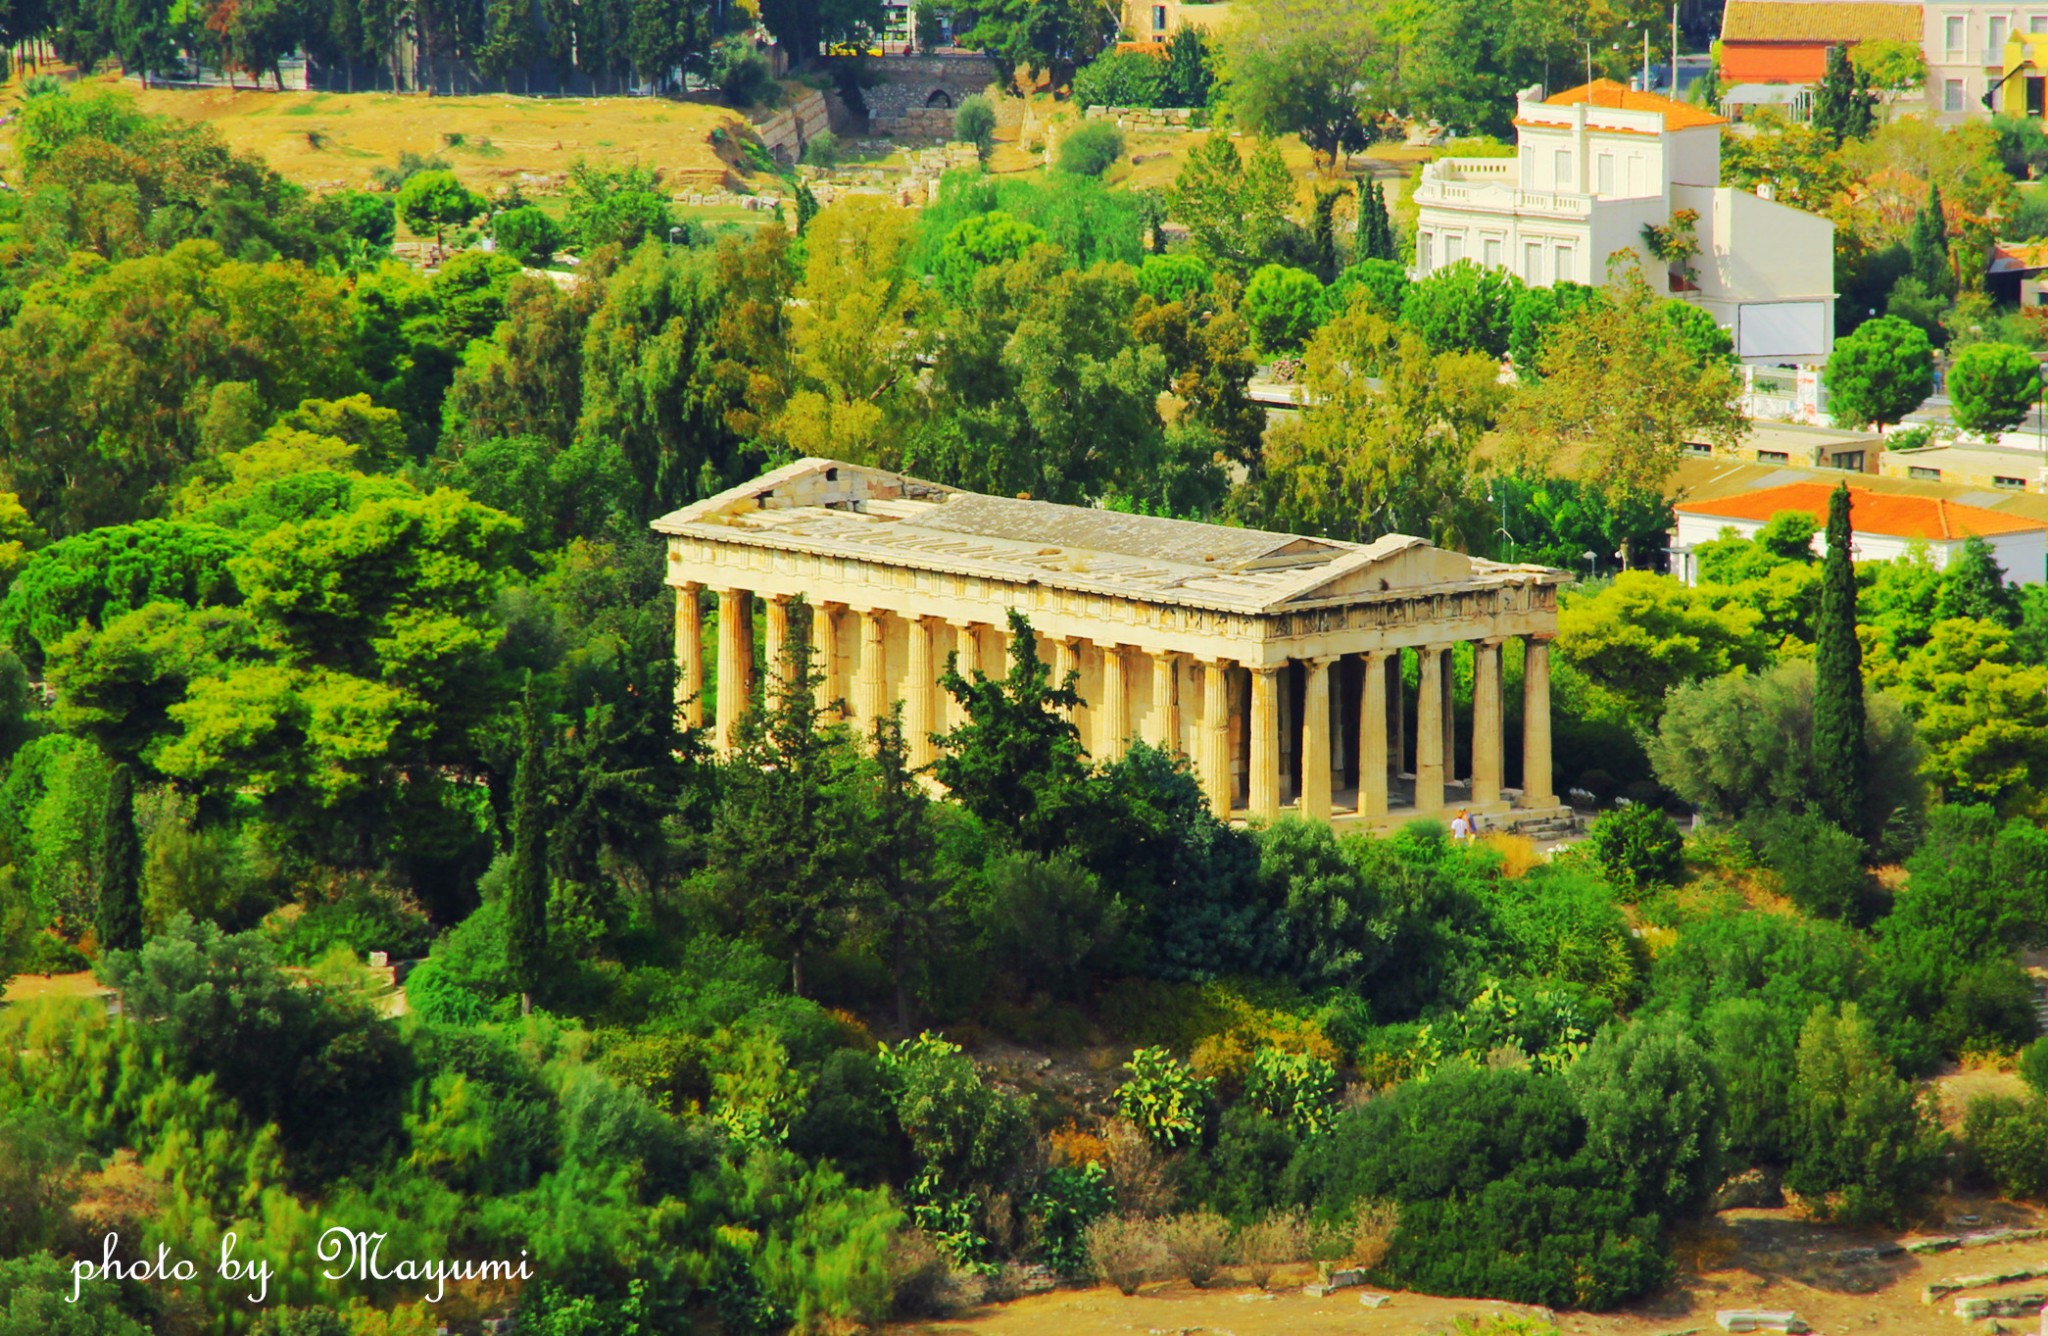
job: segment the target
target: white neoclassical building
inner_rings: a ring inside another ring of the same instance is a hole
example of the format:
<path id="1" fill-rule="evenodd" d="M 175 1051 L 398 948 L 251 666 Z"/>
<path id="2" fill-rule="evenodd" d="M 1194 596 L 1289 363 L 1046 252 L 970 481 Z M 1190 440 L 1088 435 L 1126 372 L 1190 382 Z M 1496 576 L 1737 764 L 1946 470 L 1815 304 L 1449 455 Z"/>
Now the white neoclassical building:
<path id="1" fill-rule="evenodd" d="M 1549 651 L 1563 571 L 1482 561 L 1398 535 L 1364 545 L 978 494 L 866 467 L 809 458 L 665 516 L 651 526 L 667 540 L 667 581 L 677 592 L 678 706 L 688 724 L 702 725 L 706 694 L 715 695 L 714 743 L 725 752 L 793 636 L 808 646 L 821 673 L 819 704 L 861 727 L 902 700 L 915 760 L 931 759 L 930 734 L 959 720 L 959 708 L 937 684 L 950 654 L 965 674 L 1005 672 L 1010 610 L 1026 615 L 1055 674 L 1079 673 L 1077 729 L 1094 757 L 1116 756 L 1134 737 L 1189 756 L 1217 814 L 1271 819 L 1291 810 L 1313 818 L 1380 825 L 1466 807 L 1504 824 L 1559 815 L 1551 771 Z M 1502 645 L 1523 641 L 1519 789 L 1509 787 Z M 1473 690 L 1469 710 L 1456 709 L 1452 651 L 1470 644 Z M 716 619 L 716 680 L 706 683 L 706 617 Z M 1413 654 L 1419 688 L 1410 702 L 1402 665 Z"/>
<path id="2" fill-rule="evenodd" d="M 1834 312 L 1833 223 L 1759 195 L 1720 185 L 1721 117 L 1698 107 L 1602 80 L 1543 99 L 1526 93 L 1516 107 L 1517 152 L 1514 157 L 1446 158 L 1426 165 L 1412 195 L 1417 205 L 1415 270 L 1418 276 L 1465 259 L 1509 270 L 1533 287 L 1567 281 L 1597 286 L 1605 282 L 1610 257 L 1634 250 L 1656 290 L 1699 306 L 1731 333 L 1738 358 L 1758 364 L 1823 361 L 1833 346 Z M 1669 228 L 1689 220 L 1697 252 L 1688 262 L 1650 264 L 1644 227 Z"/>

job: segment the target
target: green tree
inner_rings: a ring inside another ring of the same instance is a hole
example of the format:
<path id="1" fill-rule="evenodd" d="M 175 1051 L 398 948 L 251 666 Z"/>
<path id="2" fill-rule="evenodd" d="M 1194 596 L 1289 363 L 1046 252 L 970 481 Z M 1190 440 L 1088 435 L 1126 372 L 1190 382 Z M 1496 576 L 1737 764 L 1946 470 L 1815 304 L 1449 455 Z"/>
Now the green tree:
<path id="1" fill-rule="evenodd" d="M 985 167 L 993 151 L 997 120 L 994 107 L 984 95 L 974 94 L 963 100 L 956 110 L 954 120 L 954 138 L 959 141 L 974 144 Z"/>
<path id="2" fill-rule="evenodd" d="M 133 776 L 128 765 L 115 765 L 109 779 L 96 864 L 99 892 L 95 929 L 102 951 L 134 950 L 142 945 L 142 907 L 141 898 L 142 852 L 135 822 Z"/>
<path id="3" fill-rule="evenodd" d="M 1367 182 L 1361 190 L 1355 260 L 1396 261 L 1398 248 L 1394 227 L 1387 206 L 1383 187 L 1376 179 Z"/>
<path id="4" fill-rule="evenodd" d="M 667 243 L 674 216 L 656 170 L 633 163 L 608 167 L 579 160 L 570 167 L 565 229 L 585 253 L 610 244 L 630 251 L 649 240 Z"/>
<path id="5" fill-rule="evenodd" d="M 545 268 L 553 263 L 554 254 L 563 245 L 564 233 L 549 215 L 535 206 L 527 205 L 497 214 L 492 221 L 493 236 L 502 250 L 529 267 Z"/>
<path id="6" fill-rule="evenodd" d="M 547 832 L 551 822 L 546 810 L 547 777 L 541 726 L 536 707 L 532 682 L 529 677 L 522 706 L 520 751 L 513 782 L 511 869 L 506 884 L 506 942 L 508 963 L 520 991 L 522 1012 L 530 1011 L 532 995 L 544 988 L 548 975 L 548 891 Z"/>
<path id="7" fill-rule="evenodd" d="M 1069 713 L 1081 703 L 1075 685 L 1079 674 L 1071 671 L 1064 682 L 1052 684 L 1050 667 L 1039 658 L 1036 635 L 1023 615 L 1013 609 L 1009 615 L 1009 666 L 1005 676 L 993 679 L 977 669 L 971 680 L 960 675 L 951 655 L 939 684 L 962 706 L 966 719 L 941 738 L 942 752 L 932 771 L 956 801 L 1029 852 L 1045 855 L 1064 847 L 1087 802 L 1085 753 Z"/>
<path id="8" fill-rule="evenodd" d="M 1906 320 L 1888 315 L 1865 321 L 1837 341 L 1824 370 L 1831 414 L 1844 425 L 1874 424 L 1880 427 L 1896 423 L 1919 406 L 1933 391 L 1933 350 L 1926 333 Z"/>
<path id="9" fill-rule="evenodd" d="M 1633 717 L 1648 725 L 1662 712 L 1668 694 L 1684 683 L 1723 675 L 1735 669 L 1761 667 L 1765 651 L 1755 634 L 1755 614 L 1738 607 L 1717 607 L 1701 592 L 1663 575 L 1625 570 L 1594 595 L 1572 597 L 1559 613 L 1558 653 L 1596 687 L 1616 694 Z"/>
<path id="10" fill-rule="evenodd" d="M 946 292 L 959 302 L 970 298 L 976 278 L 990 267 L 1022 259 L 1032 247 L 1050 241 L 1043 229 L 1015 218 L 1001 210 L 968 216 L 945 234 L 932 268 Z"/>
<path id="11" fill-rule="evenodd" d="M 1844 483 L 1831 495 L 1823 561 L 1820 606 L 1816 625 L 1813 745 L 1816 810 L 1838 827 L 1863 839 L 1874 834 L 1866 828 L 1868 750 L 1861 647 L 1858 639 L 1850 492 Z"/>
<path id="12" fill-rule="evenodd" d="M 889 715 L 876 719 L 873 732 L 874 764 L 863 825 L 869 841 L 866 875 L 886 919 L 899 1029 L 910 1030 L 910 981 L 914 960 L 927 959 L 934 950 L 946 885 L 934 872 L 938 838 L 931 799 L 921 785 L 921 774 L 911 766 L 898 702 Z"/>
<path id="13" fill-rule="evenodd" d="M 1263 136 L 1297 135 L 1323 163 L 1334 164 L 1339 154 L 1360 151 L 1372 142 L 1377 129 L 1366 117 L 1372 102 L 1369 88 L 1381 78 L 1382 51 L 1362 10 L 1309 4 L 1301 0 L 1258 0 L 1251 12 L 1225 30 L 1220 52 L 1225 100 L 1237 122 Z"/>
<path id="14" fill-rule="evenodd" d="M 1059 142 L 1057 164 L 1060 171 L 1081 176 L 1100 177 L 1121 158 L 1124 151 L 1124 136 L 1114 122 L 1106 120 L 1092 120 L 1071 132 Z"/>
<path id="15" fill-rule="evenodd" d="M 1497 359 L 1506 355 L 1510 343 L 1514 307 L 1524 288 L 1520 280 L 1503 268 L 1465 260 L 1433 271 L 1407 288 L 1401 306 L 1401 322 L 1415 330 L 1434 352 L 1480 352 Z"/>
<path id="16" fill-rule="evenodd" d="M 1910 262 L 1910 275 L 1920 283 L 1927 293 L 1942 299 L 1953 298 L 1958 288 L 1949 248 L 1948 226 L 1939 184 L 1931 184 L 1927 198 L 1911 224 L 1906 241 Z"/>
<path id="17" fill-rule="evenodd" d="M 1190 152 L 1175 179 L 1170 196 L 1172 215 L 1190 228 L 1195 251 L 1217 269 L 1244 277 L 1261 264 L 1281 258 L 1279 248 L 1295 229 L 1287 215 L 1295 196 L 1294 184 L 1272 139 L 1260 138 L 1248 158 L 1241 157 L 1236 143 L 1229 135 L 1211 134 Z"/>
<path id="18" fill-rule="evenodd" d="M 1673 820 L 1660 808 L 1648 803 L 1636 803 L 1597 818 L 1588 833 L 1587 846 L 1596 862 L 1616 887 L 1634 894 L 1658 885 L 1677 885 L 1683 876 L 1683 840 Z"/>
<path id="19" fill-rule="evenodd" d="M 1243 309 L 1264 351 L 1275 354 L 1298 350 L 1313 332 L 1322 306 L 1323 286 L 1315 275 L 1305 270 L 1270 263 L 1257 269 L 1244 291 Z"/>
<path id="20" fill-rule="evenodd" d="M 820 670 L 811 663 L 807 646 L 793 637 L 770 672 L 763 708 L 747 708 L 742 716 L 739 744 L 724 771 L 724 784 L 707 839 L 708 872 L 717 897 L 743 926 L 789 961 L 792 992 L 804 995 L 806 955 L 838 939 L 869 871 L 864 858 L 868 837 L 861 825 L 857 748 L 844 724 L 827 724 L 815 699 Z"/>
<path id="21" fill-rule="evenodd" d="M 1847 46 L 1835 45 L 1827 49 L 1823 78 L 1812 94 L 1811 125 L 1838 144 L 1846 140 L 1865 138 L 1875 125 L 1876 95 L 1871 91 L 1868 74 L 1851 60 Z"/>
<path id="22" fill-rule="evenodd" d="M 1205 31 L 1184 21 L 1168 41 L 1165 49 L 1161 106 L 1199 109 L 1208 105 L 1214 83 L 1214 53 Z"/>
<path id="23" fill-rule="evenodd" d="M 2018 426 L 2041 396 L 2042 383 L 2039 371 L 2030 353 L 2020 346 L 2003 343 L 1972 343 L 1956 353 L 1946 381 L 1957 425 L 1993 438 Z"/>
<path id="24" fill-rule="evenodd" d="M 461 184 L 454 174 L 448 171 L 428 171 L 413 175 L 400 190 L 396 200 L 397 214 L 416 235 L 432 234 L 438 247 L 447 228 L 465 224 L 485 209 L 485 201 Z"/>
<path id="25" fill-rule="evenodd" d="M 2003 568 L 1997 562 L 1995 550 L 1981 536 L 1971 535 L 1951 558 L 1943 573 L 1933 615 L 1941 619 L 1962 618 L 1989 621 L 2015 631 L 2020 630 L 2023 615 L 2018 590 L 2007 582 Z"/>

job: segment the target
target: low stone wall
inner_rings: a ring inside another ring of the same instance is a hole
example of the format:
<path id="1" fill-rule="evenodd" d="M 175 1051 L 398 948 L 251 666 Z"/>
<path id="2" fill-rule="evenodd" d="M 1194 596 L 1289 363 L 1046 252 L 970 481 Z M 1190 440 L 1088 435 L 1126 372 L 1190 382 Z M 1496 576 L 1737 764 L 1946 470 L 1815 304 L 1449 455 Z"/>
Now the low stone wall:
<path id="1" fill-rule="evenodd" d="M 755 131 L 766 147 L 784 161 L 793 162 L 801 157 L 804 144 L 818 135 L 830 131 L 830 113 L 824 94 L 816 90 L 807 90 L 802 96 L 754 126 Z"/>
<path id="2" fill-rule="evenodd" d="M 871 116 L 870 124 L 876 133 L 882 133 L 898 139 L 913 138 L 950 139 L 953 135 L 956 114 L 954 110 L 939 108 L 918 108 L 887 120 Z"/>
<path id="3" fill-rule="evenodd" d="M 1113 119 L 1120 128 L 1162 131 L 1185 130 L 1196 128 L 1197 110 L 1188 108 L 1144 108 L 1088 106 L 1083 114 L 1089 119 Z"/>

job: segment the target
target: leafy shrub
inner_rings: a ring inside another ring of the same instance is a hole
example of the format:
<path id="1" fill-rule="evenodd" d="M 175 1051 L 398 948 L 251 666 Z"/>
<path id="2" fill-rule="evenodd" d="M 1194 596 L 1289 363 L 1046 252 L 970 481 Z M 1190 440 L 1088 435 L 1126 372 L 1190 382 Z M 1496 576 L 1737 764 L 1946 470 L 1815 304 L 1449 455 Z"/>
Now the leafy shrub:
<path id="1" fill-rule="evenodd" d="M 1126 1212 L 1148 1216 L 1162 1215 L 1171 1210 L 1177 1198 L 1168 1159 L 1145 1133 L 1126 1120 L 1116 1119 L 1108 1125 L 1101 1140 L 1102 1150 L 1100 1162 L 1107 1171 L 1117 1204 Z"/>
<path id="2" fill-rule="evenodd" d="M 1185 1277 L 1197 1288 L 1206 1287 L 1227 1261 L 1230 1245 L 1230 1229 L 1227 1221 L 1213 1212 L 1193 1212 L 1174 1217 L 1165 1223 L 1160 1232 L 1160 1237 L 1167 1256 L 1176 1273 Z"/>
<path id="3" fill-rule="evenodd" d="M 1237 1251 L 1252 1283 L 1261 1290 L 1268 1287 L 1277 1268 L 1307 1259 L 1311 1247 L 1307 1218 L 1298 1211 L 1286 1210 L 1272 1213 L 1243 1229 L 1238 1238 Z"/>
<path id="4" fill-rule="evenodd" d="M 1262 1048 L 1253 1057 L 1250 1075 L 1246 1082 L 1245 1095 L 1250 1104 L 1284 1122 L 1300 1135 L 1314 1135 L 1327 1130 L 1339 1083 L 1334 1064 L 1313 1055 Z"/>
<path id="5" fill-rule="evenodd" d="M 1213 1082 L 1196 1076 L 1163 1047 L 1138 1048 L 1123 1069 L 1131 1075 L 1115 1092 L 1119 1113 L 1169 1151 L 1191 1143 L 1200 1136 L 1206 1121 L 1206 1105 L 1213 1091 Z"/>
<path id="6" fill-rule="evenodd" d="M 2038 1094 L 2048 1095 L 2048 1035 L 2035 1040 L 2024 1047 L 2018 1055 L 2017 1066 L 2018 1073 L 2028 1086 Z"/>
<path id="7" fill-rule="evenodd" d="M 1399 1207 L 1390 1202 L 1368 1200 L 1359 1203 L 1348 1221 L 1340 1221 L 1333 1231 L 1338 1253 L 1333 1259 L 1370 1272 L 1378 1267 L 1390 1249 L 1399 1221 Z"/>
<path id="8" fill-rule="evenodd" d="M 917 1038 L 883 1046 L 878 1059 L 889 1082 L 899 1124 L 909 1138 L 915 1154 L 950 1184 L 981 1180 L 1010 1160 L 1025 1130 L 1025 1116 L 1017 1100 L 984 1084 L 978 1069 L 958 1046 L 926 1031 Z"/>
<path id="9" fill-rule="evenodd" d="M 1197 256 L 1184 252 L 1146 254 L 1139 270 L 1139 286 L 1141 291 L 1158 302 L 1191 301 L 1208 291 L 1211 279 L 1209 267 Z"/>
<path id="10" fill-rule="evenodd" d="M 982 162 L 985 166 L 993 151 L 997 118 L 994 106 L 985 95 L 976 94 L 963 99 L 956 111 L 954 121 L 954 136 L 957 141 L 975 144 Z"/>
<path id="11" fill-rule="evenodd" d="M 735 34 L 720 41 L 713 51 L 712 77 L 729 106 L 745 108 L 772 102 L 776 86 L 768 59 L 754 48 L 752 41 L 742 35 Z"/>
<path id="12" fill-rule="evenodd" d="M 360 956 L 372 951 L 385 951 L 395 960 L 416 958 L 427 953 L 432 928 L 423 916 L 398 904 L 391 895 L 362 890 L 341 900 L 312 906 L 283 927 L 276 935 L 278 957 L 287 964 L 309 965 L 328 954 L 337 945 L 346 947 Z"/>
<path id="13" fill-rule="evenodd" d="M 1986 1176 L 2002 1196 L 2013 1199 L 2040 1200 L 2048 1197 L 2048 1103 L 2037 1097 L 2021 1098 L 1993 1095 L 1975 1097 L 1967 1107 L 1963 1135 L 1974 1166 Z"/>
<path id="14" fill-rule="evenodd" d="M 1027 1207 L 1037 1226 L 1039 1246 L 1046 1263 L 1062 1276 L 1084 1275 L 1089 1265 L 1092 1248 L 1091 1227 L 1109 1212 L 1114 1200 L 1106 1170 L 1100 1163 L 1050 1169 L 1040 1190 L 1033 1195 Z"/>
<path id="15" fill-rule="evenodd" d="M 1166 63 L 1155 54 L 1145 51 L 1120 51 L 1110 50 L 1075 73 L 1071 87 L 1071 103 L 1077 107 L 1117 107 L 1150 108 L 1162 105 L 1166 82 Z"/>
<path id="16" fill-rule="evenodd" d="M 1591 826 L 1585 848 L 1619 890 L 1638 893 L 1655 885 L 1675 885 L 1683 873 L 1683 840 L 1670 816 L 1657 806 L 1636 803 L 1600 817 Z"/>
<path id="17" fill-rule="evenodd" d="M 829 131 L 822 131 L 805 142 L 802 155 L 802 162 L 822 168 L 831 168 L 838 164 L 840 157 L 840 146 L 836 136 Z"/>
<path id="18" fill-rule="evenodd" d="M 493 222 L 493 236 L 500 250 L 530 267 L 544 268 L 552 263 L 555 252 L 560 249 L 565 239 L 564 231 L 548 214 L 536 206 L 526 205 L 497 215 Z"/>
<path id="19" fill-rule="evenodd" d="M 1752 824 L 1753 836 L 1766 864 L 1778 875 L 1784 894 L 1808 914 L 1852 921 L 1857 919 L 1868 893 L 1869 877 L 1863 866 L 1864 848 L 1860 840 L 1815 813 L 1782 813 Z"/>
<path id="20" fill-rule="evenodd" d="M 1165 1264 L 1166 1257 L 1153 1222 L 1134 1216 L 1109 1216 L 1095 1222 L 1087 1230 L 1087 1250 L 1097 1275 L 1126 1295 L 1134 1295 L 1143 1284 L 1158 1277 Z"/>
<path id="21" fill-rule="evenodd" d="M 1090 120 L 1060 141 L 1057 162 L 1059 171 L 1081 176 L 1100 177 L 1121 157 L 1124 150 L 1123 132 L 1112 122 L 1107 120 Z"/>
<path id="22" fill-rule="evenodd" d="M 1813 1214 L 1853 1223 L 1898 1222 L 1931 1189 L 1943 1150 L 1941 1133 L 1915 1087 L 1892 1072 L 1868 1023 L 1851 1003 L 1836 1013 L 1816 1008 L 1799 1037 L 1790 1111 L 1793 1156 L 1784 1185 L 1804 1198 Z"/>
<path id="23" fill-rule="evenodd" d="M 2034 1039 L 2040 1033 L 2035 1009 L 2039 996 L 2031 976 L 2013 960 L 1992 958 L 1972 965 L 1957 974 L 1932 1024 L 1944 1051 L 1959 1054 L 1975 1052 L 2008 1052 Z"/>

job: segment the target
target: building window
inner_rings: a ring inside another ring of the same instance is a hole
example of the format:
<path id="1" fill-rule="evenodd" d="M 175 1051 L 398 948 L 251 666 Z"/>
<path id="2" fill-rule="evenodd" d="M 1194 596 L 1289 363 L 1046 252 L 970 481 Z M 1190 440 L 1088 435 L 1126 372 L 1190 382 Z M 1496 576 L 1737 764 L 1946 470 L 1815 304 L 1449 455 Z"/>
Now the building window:
<path id="1" fill-rule="evenodd" d="M 2035 34 L 2048 34 L 2048 15 L 2030 15 L 2027 20 L 2028 32 Z"/>
<path id="2" fill-rule="evenodd" d="M 1597 190 L 1600 195 L 1609 196 L 1613 194 L 1615 189 L 1615 162 L 1612 153 L 1601 153 L 1597 160 Z"/>
<path id="3" fill-rule="evenodd" d="M 1631 198 L 1640 198 L 1648 193 L 1645 181 L 1645 163 L 1641 155 L 1631 155 L 1627 162 L 1628 193 Z"/>
<path id="4" fill-rule="evenodd" d="M 1699 456 L 1712 456 L 1712 448 L 1710 444 L 1699 442 L 1685 442 L 1684 449 L 1688 455 Z"/>
<path id="5" fill-rule="evenodd" d="M 1434 233 L 1427 231 L 1423 231 L 1418 234 L 1417 249 L 1417 268 L 1423 275 L 1431 272 L 1434 266 Z"/>
<path id="6" fill-rule="evenodd" d="M 1554 190 L 1569 190 L 1574 188 L 1571 164 L 1571 155 L 1569 150 L 1559 149 L 1554 152 L 1554 178 L 1552 184 Z"/>
<path id="7" fill-rule="evenodd" d="M 1482 239 L 1483 263 L 1489 267 L 1501 267 L 1503 263 L 1504 239 L 1494 236 L 1489 236 Z"/>
<path id="8" fill-rule="evenodd" d="M 1574 258 L 1574 248 L 1568 244 L 1559 244 L 1554 247 L 1553 280 L 1559 282 L 1576 281 L 1577 273 Z"/>
<path id="9" fill-rule="evenodd" d="M 1951 78 L 1944 81 L 1943 102 L 1943 110 L 1947 112 L 1962 112 L 1965 108 L 1965 98 L 1963 80 Z"/>
<path id="10" fill-rule="evenodd" d="M 1762 463 L 1775 463 L 1780 464 L 1789 463 L 1789 453 L 1784 451 L 1758 450 L 1757 455 L 1758 461 Z"/>
<path id="11" fill-rule="evenodd" d="M 1942 474 L 1939 468 L 1912 466 L 1908 470 L 1908 477 L 1911 479 L 1929 481 L 1940 481 Z"/>
<path id="12" fill-rule="evenodd" d="M 2025 482 L 2023 478 L 2017 477 L 1995 475 L 1992 479 L 1992 484 L 1994 488 L 2002 490 L 2025 490 Z"/>
<path id="13" fill-rule="evenodd" d="M 1987 22 L 1987 49 L 1985 53 L 1986 63 L 2000 61 L 2007 38 L 2008 18 L 2002 15 L 1990 17 Z"/>
<path id="14" fill-rule="evenodd" d="M 1521 276 L 1525 282 L 1531 285 L 1541 285 L 1543 281 L 1542 270 L 1542 247 L 1540 242 L 1525 242 L 1523 257 L 1523 272 Z"/>
<path id="15" fill-rule="evenodd" d="M 1162 32 L 1166 30 L 1167 17 L 1166 5 L 1154 5 L 1152 9 L 1153 19 L 1153 27 L 1156 32 Z"/>
<path id="16" fill-rule="evenodd" d="M 1847 471 L 1863 472 L 1864 468 L 1865 452 L 1861 451 L 1838 452 L 1832 456 L 1833 467 Z"/>
<path id="17" fill-rule="evenodd" d="M 1445 262 L 1446 266 L 1457 264 L 1463 257 L 1463 232 L 1446 234 L 1445 241 Z"/>
<path id="18" fill-rule="evenodd" d="M 1948 58 L 1952 60 L 1961 59 L 1963 54 L 1966 19 L 1962 16 L 1951 16 L 1945 20 L 1945 44 Z"/>

